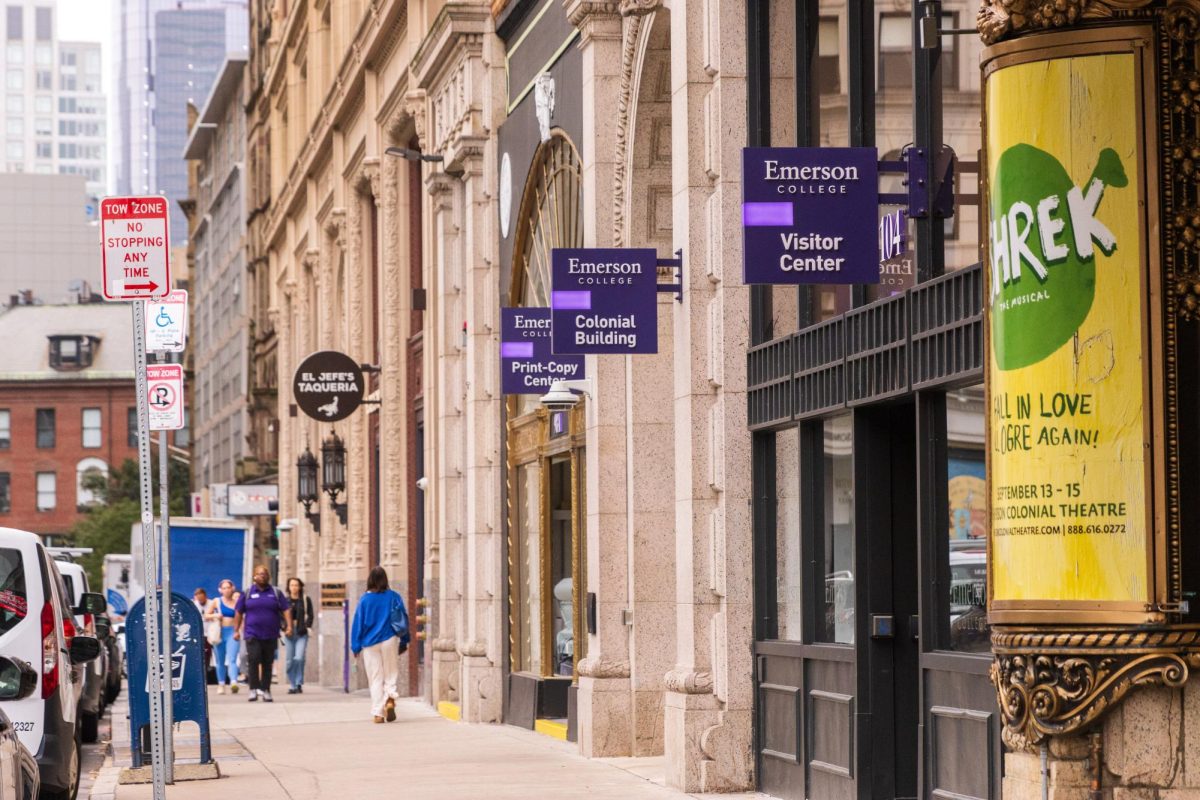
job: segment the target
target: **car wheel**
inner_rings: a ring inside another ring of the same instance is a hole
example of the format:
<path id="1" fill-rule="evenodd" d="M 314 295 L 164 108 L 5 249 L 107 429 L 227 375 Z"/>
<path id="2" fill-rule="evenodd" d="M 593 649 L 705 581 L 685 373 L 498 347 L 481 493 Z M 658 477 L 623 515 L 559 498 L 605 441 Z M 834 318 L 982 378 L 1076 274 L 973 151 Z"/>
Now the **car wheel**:
<path id="1" fill-rule="evenodd" d="M 72 750 L 70 756 L 68 775 L 69 785 L 65 789 L 58 791 L 53 791 L 46 787 L 43 787 L 38 800 L 75 800 L 79 787 L 79 765 L 80 747 L 77 739 Z"/>
<path id="2" fill-rule="evenodd" d="M 82 741 L 89 744 L 97 742 L 99 737 L 99 713 L 94 714 L 81 714 L 81 735 Z"/>

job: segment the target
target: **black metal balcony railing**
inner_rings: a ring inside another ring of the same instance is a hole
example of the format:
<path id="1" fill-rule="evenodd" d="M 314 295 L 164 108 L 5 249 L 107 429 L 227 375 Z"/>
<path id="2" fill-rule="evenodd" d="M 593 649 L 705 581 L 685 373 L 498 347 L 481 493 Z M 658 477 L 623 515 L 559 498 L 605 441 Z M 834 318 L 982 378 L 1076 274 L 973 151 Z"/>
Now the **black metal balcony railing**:
<path id="1" fill-rule="evenodd" d="M 853 310 L 825 322 L 751 348 L 748 353 L 748 423 L 751 430 L 767 429 L 847 408 L 899 396 L 913 390 L 955 385 L 983 378 L 983 273 L 979 263 L 921 284 L 901 294 Z"/>

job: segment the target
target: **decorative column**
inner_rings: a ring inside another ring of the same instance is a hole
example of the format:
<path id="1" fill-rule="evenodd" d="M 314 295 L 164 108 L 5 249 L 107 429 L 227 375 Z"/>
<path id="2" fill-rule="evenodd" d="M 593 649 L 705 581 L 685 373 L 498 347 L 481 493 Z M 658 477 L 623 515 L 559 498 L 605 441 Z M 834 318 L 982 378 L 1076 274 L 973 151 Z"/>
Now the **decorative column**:
<path id="1" fill-rule="evenodd" d="M 1200 195 L 1196 166 L 1200 153 L 1199 3 L 1079 0 L 1054 6 L 1016 0 L 983 4 L 977 22 L 983 41 L 987 245 L 985 311 L 989 398 L 989 610 L 995 659 L 992 671 L 1007 744 L 1005 798 L 1041 797 L 1038 750 L 1048 749 L 1053 797 L 1096 786 L 1142 800 L 1200 795 L 1200 693 L 1188 679 L 1200 663 L 1200 640 L 1195 593 L 1200 575 L 1187 529 L 1195 530 L 1200 506 L 1194 496 L 1198 436 L 1197 317 L 1200 305 Z"/>
<path id="2" fill-rule="evenodd" d="M 668 784 L 687 792 L 742 791 L 753 787 L 752 535 L 750 441 L 745 435 L 746 405 L 744 355 L 748 346 L 749 291 L 742 281 L 740 149 L 744 144 L 747 99 L 744 36 L 745 4 L 728 0 L 673 0 L 670 9 L 673 188 L 673 236 L 685 259 L 683 303 L 676 305 L 674 342 L 676 638 L 674 667 L 667 675 L 665 750 Z"/>

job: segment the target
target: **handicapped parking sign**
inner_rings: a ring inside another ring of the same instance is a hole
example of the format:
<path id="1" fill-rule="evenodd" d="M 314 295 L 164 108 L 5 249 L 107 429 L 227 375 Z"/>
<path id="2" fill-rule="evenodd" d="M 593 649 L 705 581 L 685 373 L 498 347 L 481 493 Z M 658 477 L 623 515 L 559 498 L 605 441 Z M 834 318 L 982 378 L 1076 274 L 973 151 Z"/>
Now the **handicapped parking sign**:
<path id="1" fill-rule="evenodd" d="M 184 290 L 175 290 L 163 298 L 145 301 L 145 340 L 144 345 L 147 352 L 182 352 L 186 345 L 188 302 L 188 293 Z"/>

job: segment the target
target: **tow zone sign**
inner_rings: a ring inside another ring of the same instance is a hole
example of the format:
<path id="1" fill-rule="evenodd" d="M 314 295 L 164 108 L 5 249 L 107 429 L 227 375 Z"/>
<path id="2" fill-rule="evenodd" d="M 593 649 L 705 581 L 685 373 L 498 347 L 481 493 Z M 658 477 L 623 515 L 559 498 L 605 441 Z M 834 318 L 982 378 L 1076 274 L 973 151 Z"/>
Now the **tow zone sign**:
<path id="1" fill-rule="evenodd" d="M 106 198 L 101 202 L 100 211 L 103 262 L 102 293 L 107 300 L 122 301 L 162 297 L 170 292 L 168 202 L 163 196 Z"/>
<path id="2" fill-rule="evenodd" d="M 147 365 L 147 397 L 149 412 L 149 430 L 176 430 L 184 427 L 182 366 L 178 364 Z"/>

